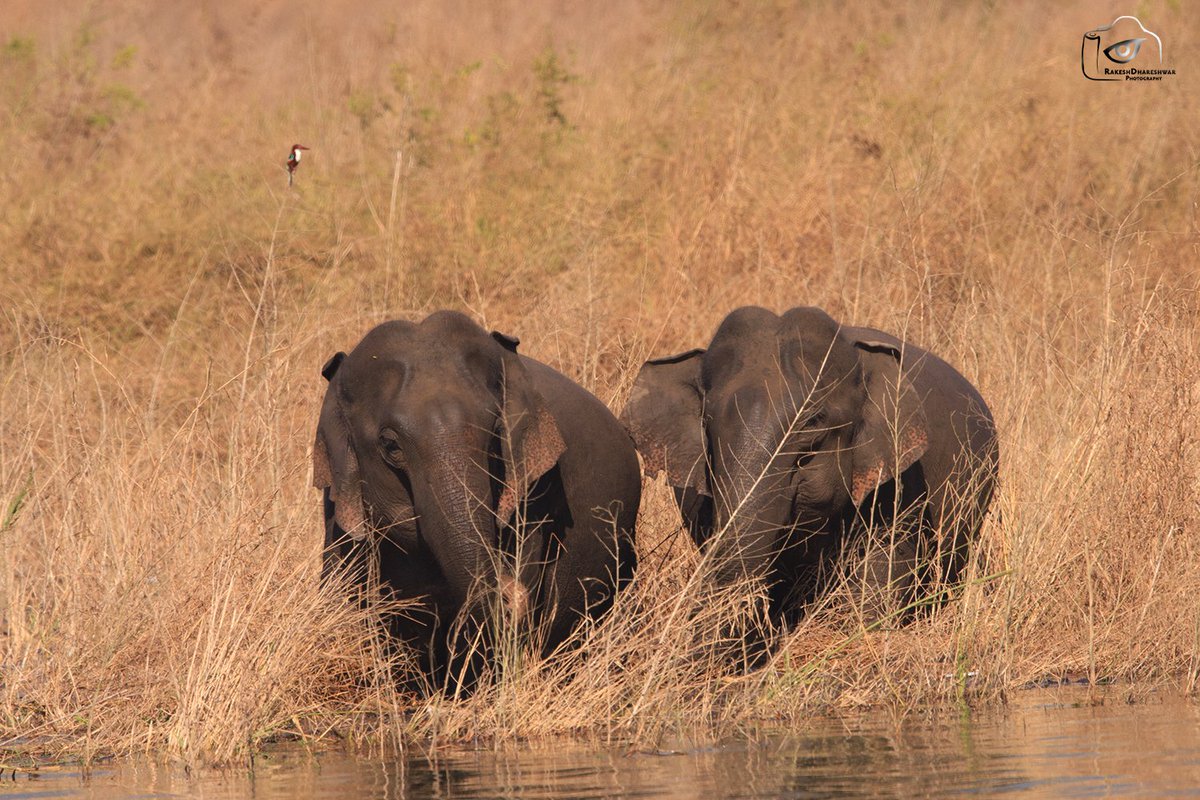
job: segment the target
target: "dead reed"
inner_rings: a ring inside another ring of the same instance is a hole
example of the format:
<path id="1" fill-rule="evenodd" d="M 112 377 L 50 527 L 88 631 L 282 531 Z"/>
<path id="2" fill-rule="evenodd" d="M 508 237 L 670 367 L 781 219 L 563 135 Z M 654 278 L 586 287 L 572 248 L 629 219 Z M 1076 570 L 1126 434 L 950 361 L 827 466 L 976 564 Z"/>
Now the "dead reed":
<path id="1" fill-rule="evenodd" d="M 1104 21 L 1083 2 L 1049 12 L 1033 4 L 895 11 L 878 6 L 695 3 L 678 7 L 499 3 L 481 13 L 451 4 L 298 4 L 283 14 L 248 3 L 101 11 L 16 1 L 0 12 L 0 145 L 9 160 L 0 187 L 0 748 L 44 752 L 164 749 L 190 759 L 238 760 L 270 738 L 347 736 L 374 748 L 418 741 L 585 732 L 646 741 L 670 733 L 701 735 L 852 706 L 996 701 L 1033 679 L 1068 672 L 1194 689 L 1200 672 L 1200 382 L 1196 258 L 1200 109 L 1186 73 L 1160 84 L 1089 86 L 1075 64 L 1080 33 Z M 768 668 L 744 676 L 726 669 L 713 648 L 730 619 L 756 612 L 755 587 L 712 590 L 664 485 L 647 484 L 638 533 L 642 567 L 633 586 L 573 653 L 539 664 L 514 638 L 492 686 L 467 700 L 419 700 L 397 692 L 390 678 L 404 658 L 379 642 L 371 616 L 318 584 L 319 507 L 307 473 L 324 359 L 381 320 L 453 306 L 522 339 L 522 351 L 560 368 L 618 410 L 643 359 L 702 345 L 732 307 L 820 305 L 836 317 L 897 332 L 945 357 L 978 385 L 997 416 L 1003 454 L 1000 490 L 952 603 L 902 629 L 866 629 L 847 595 L 835 591 L 795 629 Z M 1150 3 L 1144 20 L 1182 50 L 1198 30 L 1175 3 Z M 281 162 L 296 139 L 312 146 L 289 193 Z"/>

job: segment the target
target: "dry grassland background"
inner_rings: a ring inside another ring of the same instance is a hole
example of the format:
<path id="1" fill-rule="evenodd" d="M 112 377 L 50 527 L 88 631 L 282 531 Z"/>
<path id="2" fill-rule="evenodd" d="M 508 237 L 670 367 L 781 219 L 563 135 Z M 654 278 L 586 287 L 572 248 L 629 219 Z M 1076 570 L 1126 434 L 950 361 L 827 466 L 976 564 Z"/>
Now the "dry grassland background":
<path id="1" fill-rule="evenodd" d="M 0 749 L 93 754 L 151 747 L 212 761 L 242 757 L 270 738 L 351 736 L 362 745 L 583 731 L 649 740 L 870 705 L 903 711 L 949 701 L 989 704 L 1031 681 L 1065 673 L 1194 691 L 1200 674 L 1200 363 L 1197 331 L 1200 29 L 1179 3 L 1147 2 L 1135 12 L 1161 35 L 1178 76 L 1158 84 L 1087 83 L 1077 63 L 1081 33 L 1131 9 L 1115 4 L 614 2 L 128 3 L 5 1 L 0 11 Z M 522 351 L 564 371 L 618 411 L 642 360 L 704 344 L 729 309 L 753 302 L 776 310 L 811 303 L 846 321 L 897 332 L 945 357 L 982 389 L 1002 432 L 1002 483 L 956 602 L 902 630 L 864 632 L 852 610 L 836 603 L 805 620 L 771 668 L 736 678 L 697 658 L 679 614 L 696 557 L 664 485 L 647 483 L 638 534 L 643 567 L 633 588 L 570 664 L 507 661 L 494 687 L 467 701 L 421 700 L 398 694 L 366 616 L 317 586 L 321 530 L 308 459 L 328 355 L 353 345 L 374 322 L 452 307 L 522 339 Z M 293 141 L 312 147 L 290 192 L 281 163 Z"/>

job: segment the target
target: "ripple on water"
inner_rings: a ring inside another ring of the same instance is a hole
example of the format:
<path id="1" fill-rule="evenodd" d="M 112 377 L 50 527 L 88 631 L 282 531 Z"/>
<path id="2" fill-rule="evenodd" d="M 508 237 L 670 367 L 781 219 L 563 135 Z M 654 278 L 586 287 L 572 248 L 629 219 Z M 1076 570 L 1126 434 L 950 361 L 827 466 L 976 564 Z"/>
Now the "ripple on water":
<path id="1" fill-rule="evenodd" d="M 454 750 L 431 756 L 384 761 L 325 754 L 316 760 L 295 749 L 281 749 L 257 760 L 256 770 L 212 770 L 188 777 L 178 769 L 145 761 L 120 762 L 87 773 L 66 771 L 33 778 L 23 774 L 0 781 L 0 798 L 146 798 L 199 797 L 221 800 L 292 798 L 544 798 L 548 800 L 584 800 L 588 798 L 795 798 L 885 795 L 949 796 L 1011 794 L 1064 797 L 1112 797 L 1200 796 L 1200 713 L 1190 701 L 1153 695 L 1146 702 L 1128 705 L 1116 699 L 1099 707 L 1082 703 L 1086 690 L 1062 687 L 1021 693 L 1012 707 L 960 715 L 953 712 L 915 714 L 898 721 L 886 713 L 816 719 L 796 730 L 766 729 L 757 737 L 694 748 L 671 742 L 654 751 L 631 751 L 624 747 L 599 747 L 564 741 L 490 750 Z"/>

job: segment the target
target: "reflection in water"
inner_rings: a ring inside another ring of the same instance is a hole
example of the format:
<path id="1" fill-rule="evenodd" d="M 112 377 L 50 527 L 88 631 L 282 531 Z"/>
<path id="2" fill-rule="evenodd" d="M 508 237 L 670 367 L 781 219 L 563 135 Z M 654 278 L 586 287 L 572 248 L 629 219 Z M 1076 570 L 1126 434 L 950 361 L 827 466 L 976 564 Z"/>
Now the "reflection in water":
<path id="1" fill-rule="evenodd" d="M 963 716 L 945 713 L 895 722 L 887 714 L 816 720 L 797 731 L 772 730 L 758 737 L 707 747 L 647 753 L 556 742 L 516 749 L 461 751 L 384 762 L 327 755 L 315 760 L 291 749 L 260 758 L 252 776 L 242 770 L 209 772 L 189 779 L 176 770 L 145 763 L 126 763 L 95 771 L 89 781 L 72 774 L 0 782 L 0 800 L 15 797 L 196 797 L 229 800 L 287 798 L 551 798 L 834 797 L 866 794 L 944 796 L 1024 792 L 1044 796 L 1085 796 L 1200 794 L 1200 713 L 1189 703 L 1175 699 L 1124 706 L 1114 696 L 1106 706 L 1074 705 L 1085 695 L 1062 690 L 1023 694 L 1022 707 Z"/>

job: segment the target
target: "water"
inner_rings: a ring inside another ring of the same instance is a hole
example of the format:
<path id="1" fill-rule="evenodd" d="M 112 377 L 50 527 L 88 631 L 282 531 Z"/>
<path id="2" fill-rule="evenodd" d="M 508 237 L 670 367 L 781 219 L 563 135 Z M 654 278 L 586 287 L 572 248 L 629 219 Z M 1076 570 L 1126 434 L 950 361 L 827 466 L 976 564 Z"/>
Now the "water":
<path id="1" fill-rule="evenodd" d="M 286 798 L 678 798 L 791 798 L 869 796 L 986 796 L 1012 794 L 1041 797 L 1133 797 L 1200 796 L 1200 710 L 1187 701 L 1156 696 L 1129 706 L 1114 691 L 1103 706 L 1084 705 L 1081 689 L 1024 691 L 1009 708 L 963 715 L 953 713 L 915 714 L 898 723 L 889 713 L 816 720 L 797 730 L 764 732 L 761 736 L 703 747 L 631 753 L 627 747 L 554 742 L 493 750 L 458 750 L 391 761 L 367 760 L 327 754 L 315 759 L 296 749 L 281 749 L 260 759 L 252 776 L 244 768 L 187 776 L 180 770 L 143 761 L 103 765 L 86 778 L 74 771 L 0 781 L 0 798 L 146 798 L 193 797 L 232 800 Z"/>

